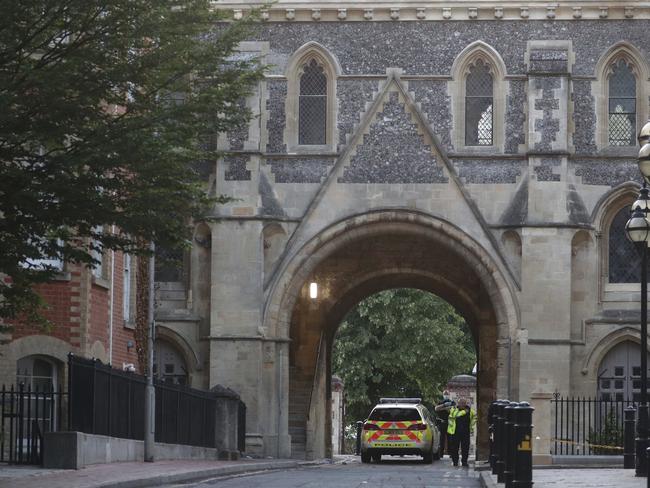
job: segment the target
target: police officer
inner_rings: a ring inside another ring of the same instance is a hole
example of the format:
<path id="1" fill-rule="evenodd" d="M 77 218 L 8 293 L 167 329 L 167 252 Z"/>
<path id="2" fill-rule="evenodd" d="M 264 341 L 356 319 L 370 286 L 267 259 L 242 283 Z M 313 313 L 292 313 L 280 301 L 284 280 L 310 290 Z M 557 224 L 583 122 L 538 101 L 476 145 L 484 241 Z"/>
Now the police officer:
<path id="1" fill-rule="evenodd" d="M 447 432 L 448 436 L 449 452 L 454 466 L 458 466 L 459 456 L 459 446 L 461 451 L 462 466 L 468 466 L 468 461 L 470 441 L 470 436 L 473 431 L 476 420 L 476 416 L 474 410 L 470 408 L 465 398 L 459 398 L 457 406 L 451 407 L 449 411 Z"/>
<path id="2" fill-rule="evenodd" d="M 435 410 L 438 420 L 437 425 L 440 432 L 439 457 L 442 459 L 444 457 L 445 447 L 448 441 L 447 440 L 448 418 L 450 409 L 456 404 L 451 400 L 449 391 L 445 390 L 443 393 L 443 399 L 435 406 Z"/>

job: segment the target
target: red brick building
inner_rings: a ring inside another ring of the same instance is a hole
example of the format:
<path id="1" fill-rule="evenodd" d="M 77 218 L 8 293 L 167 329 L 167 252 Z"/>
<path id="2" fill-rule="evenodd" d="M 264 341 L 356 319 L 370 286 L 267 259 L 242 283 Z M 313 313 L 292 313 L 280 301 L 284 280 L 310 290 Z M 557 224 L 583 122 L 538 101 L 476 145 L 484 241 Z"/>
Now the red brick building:
<path id="1" fill-rule="evenodd" d="M 6 344 L 0 346 L 0 384 L 23 384 L 41 388 L 64 386 L 66 379 L 66 362 L 68 353 L 99 359 L 118 368 L 137 363 L 134 335 L 135 295 L 135 258 L 120 252 L 108 251 L 98 257 L 102 263 L 94 268 L 48 260 L 48 264 L 58 267 L 60 271 L 54 280 L 37 288 L 49 306 L 45 314 L 54 326 L 49 330 L 27 323 L 15 324 L 11 332 L 5 335 Z"/>

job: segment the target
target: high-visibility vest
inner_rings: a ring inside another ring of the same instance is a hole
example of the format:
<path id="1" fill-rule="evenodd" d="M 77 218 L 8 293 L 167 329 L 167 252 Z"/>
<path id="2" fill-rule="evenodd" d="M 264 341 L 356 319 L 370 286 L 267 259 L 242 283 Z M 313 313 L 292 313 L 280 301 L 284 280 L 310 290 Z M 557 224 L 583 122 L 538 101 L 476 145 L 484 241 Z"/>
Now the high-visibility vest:
<path id="1" fill-rule="evenodd" d="M 450 409 L 448 421 L 447 432 L 450 435 L 454 435 L 456 430 L 456 419 L 463 416 L 467 415 L 467 409 L 460 409 L 455 406 Z M 470 424 L 469 422 L 470 433 L 472 432 L 476 421 L 475 413 L 473 409 L 469 409 L 470 417 Z"/>

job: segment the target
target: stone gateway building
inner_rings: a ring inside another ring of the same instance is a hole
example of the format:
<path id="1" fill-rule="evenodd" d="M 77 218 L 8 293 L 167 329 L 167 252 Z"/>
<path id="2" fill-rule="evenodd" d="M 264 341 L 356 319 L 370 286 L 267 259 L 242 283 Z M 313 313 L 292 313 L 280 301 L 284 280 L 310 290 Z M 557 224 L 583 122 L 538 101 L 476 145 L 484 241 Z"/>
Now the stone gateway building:
<path id="1" fill-rule="evenodd" d="M 226 385 L 240 393 L 247 405 L 247 452 L 273 456 L 324 457 L 331 451 L 331 349 L 337 326 L 348 311 L 362 299 L 385 288 L 412 287 L 430 291 L 448 301 L 464 316 L 474 335 L 478 357 L 479 448 L 485 445 L 487 404 L 495 398 L 544 401 L 553 393 L 617 398 L 634 396 L 639 378 L 639 258 L 623 233 L 629 207 L 640 187 L 636 134 L 649 116 L 650 74 L 650 4 L 638 1 L 382 1 L 324 2 L 279 1 L 261 12 L 262 22 L 241 46 L 242 56 L 260 56 L 271 69 L 245 104 L 256 114 L 248 129 L 219 135 L 217 145 L 229 155 L 207 167 L 209 192 L 234 196 L 236 201 L 218 207 L 197 227 L 183 273 L 159 273 L 157 325 L 167 353 L 192 386 Z M 231 8 L 236 19 L 255 2 L 220 0 L 215 5 Z"/>

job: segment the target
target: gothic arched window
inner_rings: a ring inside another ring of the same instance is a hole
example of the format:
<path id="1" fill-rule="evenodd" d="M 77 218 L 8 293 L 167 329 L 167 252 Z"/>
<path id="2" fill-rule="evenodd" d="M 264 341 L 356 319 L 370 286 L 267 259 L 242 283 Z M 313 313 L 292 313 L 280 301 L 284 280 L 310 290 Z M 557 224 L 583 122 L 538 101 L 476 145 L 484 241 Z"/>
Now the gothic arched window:
<path id="1" fill-rule="evenodd" d="M 465 87 L 465 146 L 489 146 L 493 144 L 493 78 L 488 65 L 479 59 L 474 65 L 470 67 L 466 80 Z"/>
<path id="2" fill-rule="evenodd" d="M 608 132 L 609 144 L 613 146 L 631 146 L 635 145 L 636 126 L 636 78 L 631 66 L 624 59 L 620 59 L 613 66 L 608 79 Z"/>
<path id="3" fill-rule="evenodd" d="M 299 138 L 298 143 L 301 145 L 325 145 L 327 141 L 327 87 L 328 83 L 324 68 L 314 59 L 312 59 L 304 65 L 300 79 L 299 98 L 299 111 L 298 115 L 299 121 Z"/>
<path id="4" fill-rule="evenodd" d="M 629 206 L 626 206 L 617 212 L 612 221 L 609 228 L 608 247 L 608 257 L 609 283 L 640 283 L 640 272 L 638 264 L 639 256 L 633 243 L 626 237 L 625 226 L 630 216 Z"/>

